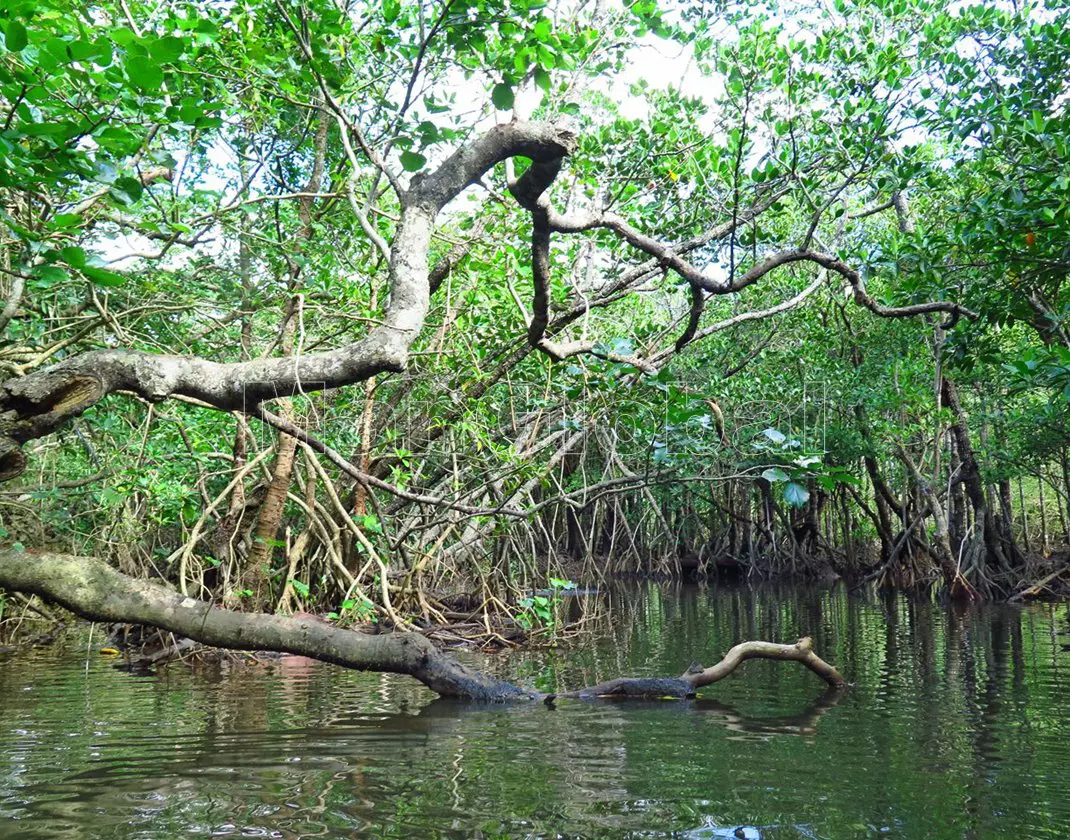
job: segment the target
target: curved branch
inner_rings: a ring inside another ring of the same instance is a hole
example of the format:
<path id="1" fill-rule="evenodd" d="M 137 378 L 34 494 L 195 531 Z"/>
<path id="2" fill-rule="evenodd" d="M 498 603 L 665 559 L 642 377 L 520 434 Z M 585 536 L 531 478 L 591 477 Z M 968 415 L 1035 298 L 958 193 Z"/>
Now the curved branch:
<path id="1" fill-rule="evenodd" d="M 701 287 L 692 284 L 691 289 L 692 299 L 688 322 L 684 331 L 677 339 L 673 347 L 674 352 L 679 352 L 695 338 L 702 315 L 705 309 L 705 294 Z"/>
<path id="2" fill-rule="evenodd" d="M 383 321 L 359 342 L 324 353 L 232 363 L 219 363 L 189 356 L 163 356 L 128 350 L 91 351 L 32 374 L 0 383 L 0 480 L 17 476 L 26 466 L 19 445 L 48 434 L 114 391 L 130 391 L 153 403 L 176 395 L 196 399 L 218 409 L 248 411 L 268 399 L 354 384 L 386 371 L 402 371 L 407 364 L 409 349 L 425 322 L 430 296 L 428 253 L 435 217 L 448 202 L 497 163 L 515 155 L 529 156 L 537 164 L 559 161 L 576 147 L 574 134 L 549 124 L 515 122 L 499 126 L 463 145 L 434 172 L 414 178 L 410 189 L 402 195 L 402 211 L 390 252 L 390 299 Z"/>
<path id="3" fill-rule="evenodd" d="M 694 689 L 708 685 L 721 680 L 728 676 L 745 661 L 756 658 L 798 662 L 808 668 L 827 682 L 830 686 L 842 687 L 847 685 L 846 681 L 836 668 L 822 660 L 813 650 L 813 643 L 811 637 L 804 637 L 792 645 L 755 641 L 751 641 L 738 644 L 731 649 L 719 663 L 706 669 L 691 668 L 681 678 Z"/>
<path id="4" fill-rule="evenodd" d="M 406 198 L 406 205 L 420 204 L 437 213 L 467 187 L 478 182 L 483 175 L 497 164 L 511 157 L 522 156 L 533 159 L 534 165 L 541 163 L 560 165 L 560 159 L 571 154 L 576 149 L 577 139 L 573 132 L 553 124 L 516 121 L 497 126 L 462 146 L 432 173 L 415 175 Z"/>
<path id="5" fill-rule="evenodd" d="M 696 340 L 705 338 L 715 333 L 738 325 L 746 322 L 765 319 L 795 308 L 802 303 L 821 287 L 826 277 L 822 274 L 817 277 L 812 283 L 798 294 L 787 300 L 763 310 L 748 311 L 710 325 L 693 334 L 689 340 Z M 648 362 L 655 365 L 679 349 L 679 338 L 675 346 L 666 348 L 658 352 L 649 358 Z M 726 373 L 725 378 L 732 374 Z"/>
<path id="6" fill-rule="evenodd" d="M 671 350 L 659 353 L 656 358 L 680 351 L 697 337 L 702 337 L 732 324 L 719 324 L 699 334 L 699 325 L 705 304 L 705 293 L 723 295 L 741 291 L 780 266 L 800 261 L 810 261 L 845 278 L 852 287 L 856 303 L 883 317 L 906 317 L 935 312 L 950 314 L 949 327 L 962 316 L 976 317 L 975 313 L 957 303 L 940 301 L 897 307 L 883 306 L 869 295 L 858 272 L 839 259 L 805 247 L 774 253 L 741 275 L 724 278 L 712 277 L 681 256 L 682 252 L 698 247 L 695 240 L 675 247 L 664 244 L 636 229 L 622 218 L 611 212 L 560 214 L 553 209 L 545 192 L 559 172 L 560 159 L 531 167 L 509 189 L 517 201 L 531 213 L 533 221 L 532 248 L 532 268 L 534 288 L 533 315 L 528 331 L 528 343 L 558 360 L 565 357 L 558 346 L 544 339 L 548 327 L 549 247 L 551 232 L 574 233 L 601 228 L 608 229 L 633 246 L 651 256 L 664 269 L 670 268 L 691 285 L 692 302 L 687 325 Z M 741 214 L 730 224 L 713 229 L 701 238 L 705 242 L 712 241 L 718 233 L 729 232 L 774 204 L 787 190 L 783 190 Z M 765 317 L 796 305 L 816 289 L 816 285 L 783 306 L 754 316 Z"/>
<path id="7" fill-rule="evenodd" d="M 962 316 L 977 318 L 977 313 L 955 302 L 937 301 L 896 307 L 883 305 L 874 300 L 865 289 L 864 282 L 858 272 L 837 258 L 817 251 L 798 249 L 778 252 L 748 271 L 740 280 L 747 280 L 747 286 L 775 268 L 787 264 L 800 261 L 809 261 L 841 275 L 852 287 L 856 303 L 881 317 L 907 317 L 938 312 L 946 313 L 956 320 Z"/>

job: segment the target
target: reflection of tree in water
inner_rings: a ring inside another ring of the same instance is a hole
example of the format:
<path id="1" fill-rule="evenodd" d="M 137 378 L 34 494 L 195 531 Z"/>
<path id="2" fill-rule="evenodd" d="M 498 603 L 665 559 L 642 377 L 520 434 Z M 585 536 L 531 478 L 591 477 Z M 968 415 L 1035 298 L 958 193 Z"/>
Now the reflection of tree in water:
<path id="1" fill-rule="evenodd" d="M 685 588 L 646 602 L 633 591 L 615 597 L 622 613 L 598 640 L 557 652 L 533 650 L 489 660 L 497 672 L 515 674 L 522 661 L 554 685 L 577 685 L 622 673 L 659 673 L 699 651 L 725 647 L 757 626 L 783 635 L 812 631 L 857 683 L 837 708 L 837 695 L 818 695 L 809 677 L 755 664 L 705 697 L 685 702 L 566 701 L 555 712 L 540 706 L 490 706 L 443 700 L 403 677 L 349 673 L 293 657 L 265 666 L 224 666 L 189 676 L 177 665 L 151 680 L 134 680 L 103 665 L 83 698 L 84 663 L 54 676 L 73 696 L 23 689 L 40 677 L 13 660 L 0 669 L 0 709 L 33 704 L 19 737 L 0 731 L 0 755 L 20 770 L 0 777 L 0 820 L 18 806 L 22 821 L 11 836 L 77 838 L 91 818 L 100 834 L 177 836 L 223 829 L 306 837 L 624 836 L 632 830 L 686 837 L 776 840 L 850 835 L 849 825 L 869 824 L 903 838 L 1010 836 L 1013 824 L 1034 836 L 1057 837 L 1069 821 L 1061 785 L 1068 655 L 1061 651 L 1067 607 L 1039 605 L 1024 611 L 986 608 L 951 614 L 940 605 L 900 598 L 868 602 L 815 592 L 708 592 Z"/>

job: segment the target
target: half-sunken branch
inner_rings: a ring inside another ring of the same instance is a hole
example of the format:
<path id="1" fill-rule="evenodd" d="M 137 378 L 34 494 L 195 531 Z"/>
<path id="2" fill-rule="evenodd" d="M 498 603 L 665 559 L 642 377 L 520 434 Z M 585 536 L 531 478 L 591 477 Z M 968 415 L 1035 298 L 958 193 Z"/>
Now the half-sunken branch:
<path id="1" fill-rule="evenodd" d="M 737 644 L 715 665 L 705 669 L 695 663 L 679 678 L 621 678 L 557 696 L 572 698 L 683 698 L 694 696 L 697 689 L 721 680 L 730 675 L 745 661 L 757 658 L 800 662 L 835 688 L 844 688 L 848 683 L 837 670 L 814 653 L 811 639 L 806 637 L 793 644 L 781 644 L 759 641 L 750 641 Z M 547 700 L 556 699 L 551 695 Z"/>

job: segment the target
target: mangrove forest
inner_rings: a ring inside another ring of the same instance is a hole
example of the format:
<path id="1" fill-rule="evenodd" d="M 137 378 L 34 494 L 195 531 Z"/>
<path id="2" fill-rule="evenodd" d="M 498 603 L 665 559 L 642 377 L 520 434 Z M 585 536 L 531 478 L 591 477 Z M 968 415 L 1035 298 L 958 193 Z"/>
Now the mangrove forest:
<path id="1" fill-rule="evenodd" d="M 1053 0 L 1 0 L 0 22 L 0 816 L 25 837 L 325 836 L 498 837 L 1066 837 L 1070 829 L 1051 732 L 1065 731 L 1070 546 L 1070 6 Z M 233 774 L 153 761 L 169 733 L 234 738 L 196 755 L 234 754 Z M 60 769 L 38 752 L 98 729 L 104 742 Z M 852 766 L 891 775 L 862 799 L 848 797 Z M 824 750 L 812 798 L 798 747 L 817 740 Z M 731 752 L 740 774 L 684 794 Z M 1014 737 L 1032 760 L 1012 773 L 996 745 Z M 94 763 L 138 754 L 138 772 L 111 777 Z M 286 753 L 295 732 L 329 740 L 323 751 Z M 931 803 L 898 759 L 932 774 Z M 70 691 L 111 698 L 97 720 Z M 287 761 L 333 761 L 318 782 Z M 370 727 L 380 740 L 346 747 L 346 731 Z M 408 765 L 360 757 L 398 749 Z M 796 793 L 756 796 L 777 788 L 780 767 Z M 730 744 L 755 736 L 752 758 Z"/>

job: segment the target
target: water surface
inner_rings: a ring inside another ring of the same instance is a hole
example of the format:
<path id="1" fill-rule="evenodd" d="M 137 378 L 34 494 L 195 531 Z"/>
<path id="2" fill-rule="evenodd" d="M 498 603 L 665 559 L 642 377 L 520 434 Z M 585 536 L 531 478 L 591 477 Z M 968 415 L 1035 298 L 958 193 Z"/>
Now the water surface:
<path id="1" fill-rule="evenodd" d="M 866 602 L 838 590 L 643 588 L 600 596 L 601 617 L 592 631 L 555 650 L 468 657 L 475 664 L 545 690 L 572 688 L 623 675 L 678 675 L 693 659 L 708 664 L 739 640 L 753 638 L 790 641 L 803 634 L 855 684 L 844 696 L 829 695 L 815 675 L 790 663 L 752 662 L 693 702 L 561 703 L 555 711 L 537 705 L 490 707 L 444 701 L 406 677 L 349 672 L 296 657 L 274 665 L 192 669 L 174 664 L 149 679 L 130 676 L 86 648 L 38 652 L 0 661 L 0 836 L 5 838 L 348 837 L 548 837 L 945 838 L 1070 838 L 1070 773 L 1066 749 L 1070 726 L 1070 620 L 1066 606 L 994 607 L 960 613 L 902 598 Z"/>

